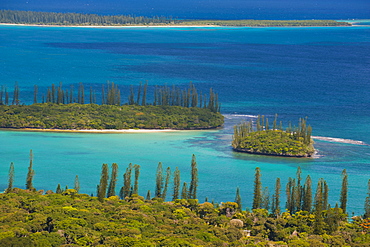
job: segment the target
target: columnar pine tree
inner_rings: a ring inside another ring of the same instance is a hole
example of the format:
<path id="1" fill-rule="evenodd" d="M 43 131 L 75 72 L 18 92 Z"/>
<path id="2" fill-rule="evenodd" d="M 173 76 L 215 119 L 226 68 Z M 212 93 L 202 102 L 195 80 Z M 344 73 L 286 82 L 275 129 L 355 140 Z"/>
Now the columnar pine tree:
<path id="1" fill-rule="evenodd" d="M 116 195 L 115 191 L 117 179 L 118 173 L 118 165 L 117 163 L 113 163 L 111 167 L 112 168 L 110 181 L 109 184 L 108 190 L 107 197 L 115 196 Z"/>
<path id="2" fill-rule="evenodd" d="M 10 193 L 12 190 L 13 189 L 14 177 L 15 173 L 14 175 L 14 164 L 15 163 L 11 162 L 9 170 L 8 181 L 8 187 L 5 192 L 8 193 Z"/>
<path id="3" fill-rule="evenodd" d="M 340 198 L 340 207 L 343 211 L 343 213 L 346 213 L 347 204 L 348 186 L 348 176 L 346 172 L 346 170 L 345 168 L 342 172 L 342 184 Z"/>
<path id="4" fill-rule="evenodd" d="M 276 179 L 275 188 L 275 192 L 273 196 L 272 209 L 273 210 L 271 210 L 274 215 L 277 216 L 280 214 L 280 195 L 281 185 L 280 178 L 278 178 Z"/>
<path id="5" fill-rule="evenodd" d="M 240 190 L 239 187 L 237 187 L 236 192 L 235 201 L 238 205 L 239 212 L 240 211 L 242 211 L 242 202 L 240 194 Z"/>
<path id="6" fill-rule="evenodd" d="M 132 167 L 132 163 L 130 163 L 126 169 L 126 171 L 123 176 L 124 180 L 124 186 L 121 188 L 120 193 L 120 197 L 121 199 L 125 199 L 126 197 L 130 196 L 131 184 L 131 179 Z"/>
<path id="7" fill-rule="evenodd" d="M 150 190 L 147 191 L 146 200 L 151 200 L 151 195 Z"/>
<path id="8" fill-rule="evenodd" d="M 269 210 L 270 204 L 270 199 L 268 187 L 265 187 L 262 193 L 262 197 L 261 208 L 268 210 Z"/>
<path id="9" fill-rule="evenodd" d="M 173 199 L 172 199 L 173 201 L 177 199 L 179 199 L 180 187 L 180 172 L 177 166 L 174 173 L 174 184 Z"/>
<path id="10" fill-rule="evenodd" d="M 18 82 L 16 82 L 15 85 L 13 96 L 13 100 L 12 104 L 15 105 L 19 105 L 19 89 Z"/>
<path id="11" fill-rule="evenodd" d="M 294 213 L 296 211 L 295 208 L 296 202 L 295 204 L 296 194 L 296 186 L 295 179 L 289 177 L 288 184 L 287 182 L 286 189 L 286 195 L 287 199 L 286 203 L 286 207 L 290 213 Z"/>
<path id="12" fill-rule="evenodd" d="M 255 174 L 254 189 L 254 193 L 252 209 L 256 209 L 261 208 L 262 198 L 262 185 L 261 178 L 260 169 L 258 166 L 255 170 Z"/>
<path id="13" fill-rule="evenodd" d="M 34 96 L 33 103 L 36 104 L 37 102 L 38 88 L 38 86 L 36 85 L 34 85 Z"/>
<path id="14" fill-rule="evenodd" d="M 134 167 L 135 173 L 134 175 L 135 177 L 133 190 L 133 194 L 137 194 L 137 196 L 139 192 L 138 191 L 139 186 L 138 181 L 140 173 L 140 165 L 135 164 Z"/>
<path id="15" fill-rule="evenodd" d="M 181 199 L 188 199 L 188 193 L 187 184 L 185 181 L 183 184 L 181 196 Z"/>
<path id="16" fill-rule="evenodd" d="M 79 193 L 80 187 L 79 179 L 78 175 L 75 176 L 74 187 L 74 191 L 75 189 L 77 193 Z"/>
<path id="17" fill-rule="evenodd" d="M 303 193 L 302 210 L 304 211 L 311 212 L 312 204 L 312 182 L 310 176 L 308 175 L 305 182 L 303 189 Z"/>
<path id="18" fill-rule="evenodd" d="M 105 197 L 106 197 L 108 184 L 109 175 L 108 174 L 108 164 L 103 164 L 102 167 L 101 177 L 100 180 L 98 192 L 98 200 L 101 202 L 103 202 Z"/>
<path id="19" fill-rule="evenodd" d="M 136 104 L 139 105 L 140 103 L 141 90 L 142 86 L 142 82 L 141 81 L 138 89 L 137 99 Z"/>
<path id="20" fill-rule="evenodd" d="M 33 187 L 33 178 L 35 174 L 35 171 L 33 169 L 33 153 L 31 149 L 30 151 L 30 164 L 28 168 L 28 171 L 26 181 L 26 189 L 29 190 L 33 191 L 37 190 Z"/>
<path id="21" fill-rule="evenodd" d="M 321 178 L 318 182 L 317 188 L 315 196 L 315 212 L 314 210 L 315 218 L 313 226 L 314 228 L 314 233 L 319 235 L 323 234 L 324 231 L 323 227 L 324 223 L 322 214 L 323 208 L 323 202 L 324 180 Z"/>
<path id="22" fill-rule="evenodd" d="M 161 198 L 162 194 L 163 184 L 164 177 L 163 179 L 163 171 L 162 164 L 160 161 L 157 167 L 156 176 L 156 182 L 155 197 Z"/>
<path id="23" fill-rule="evenodd" d="M 295 207 L 297 211 L 300 211 L 302 207 L 302 191 L 301 178 L 301 174 L 302 172 L 300 166 L 298 166 L 296 174 L 297 181 L 296 192 L 296 200 Z"/>
<path id="24" fill-rule="evenodd" d="M 364 207 L 365 211 L 364 218 L 367 219 L 365 218 L 370 218 L 370 178 L 368 181 L 368 185 L 367 196 L 365 200 L 365 203 Z"/>
<path id="25" fill-rule="evenodd" d="M 56 193 L 58 194 L 61 194 L 63 192 L 60 185 L 59 183 L 56 189 Z"/>
<path id="26" fill-rule="evenodd" d="M 164 201 L 166 198 L 168 188 L 169 180 L 170 182 L 171 172 L 170 167 L 167 167 L 166 171 L 166 175 L 164 187 L 161 197 Z"/>
<path id="27" fill-rule="evenodd" d="M 189 194 L 188 198 L 191 199 L 197 199 L 197 195 L 198 177 L 198 172 L 196 158 L 194 154 L 193 153 L 191 164 L 191 181 L 189 190 Z"/>
<path id="28" fill-rule="evenodd" d="M 329 189 L 329 188 L 325 180 L 323 182 L 323 210 L 325 210 L 329 209 L 328 197 Z"/>
<path id="29" fill-rule="evenodd" d="M 148 83 L 147 82 L 144 84 L 143 91 L 142 106 L 145 106 L 146 104 L 147 89 Z"/>

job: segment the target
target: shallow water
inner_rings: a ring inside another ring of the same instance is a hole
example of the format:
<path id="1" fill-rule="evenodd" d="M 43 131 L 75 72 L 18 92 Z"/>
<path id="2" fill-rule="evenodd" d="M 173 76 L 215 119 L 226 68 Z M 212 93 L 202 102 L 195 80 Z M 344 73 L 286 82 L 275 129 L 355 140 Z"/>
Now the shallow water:
<path id="1" fill-rule="evenodd" d="M 148 80 L 150 87 L 156 84 L 174 84 L 184 87 L 191 81 L 204 92 L 213 87 L 219 94 L 223 113 L 226 117 L 225 128 L 220 130 L 159 133 L 94 134 L 88 133 L 51 133 L 0 131 L 0 190 L 5 189 L 7 182 L 7 174 L 10 162 L 15 162 L 16 176 L 15 185 L 23 188 L 27 171 L 29 150 L 34 151 L 35 186 L 39 189 L 55 189 L 58 183 L 72 187 L 75 175 L 79 175 L 82 193 L 94 193 L 99 180 L 101 164 L 117 162 L 120 166 L 120 187 L 125 167 L 131 162 L 141 165 L 139 187 L 140 195 L 145 195 L 147 190 L 154 191 L 156 165 L 160 162 L 174 170 L 177 165 L 182 173 L 182 180 L 189 182 L 191 154 L 197 155 L 199 174 L 199 200 L 234 201 L 236 186 L 240 187 L 244 207 L 250 207 L 253 193 L 253 179 L 255 166 L 261 167 L 263 186 L 269 186 L 271 195 L 275 179 L 280 176 L 284 188 L 289 176 L 293 177 L 299 165 L 302 169 L 304 178 L 310 173 L 315 185 L 321 176 L 328 181 L 330 192 L 330 204 L 335 205 L 339 200 L 342 170 L 346 168 L 349 175 L 349 212 L 362 213 L 366 193 L 367 181 L 370 177 L 370 146 L 317 140 L 318 158 L 304 159 L 257 156 L 232 152 L 230 145 L 232 126 L 249 117 L 262 114 L 272 118 L 276 112 L 283 121 L 297 122 L 298 118 L 307 116 L 316 136 L 346 139 L 370 143 L 370 132 L 368 126 L 370 118 L 369 72 L 370 36 L 369 27 L 297 28 L 117 28 L 112 29 L 57 27 L 8 27 L 0 26 L 0 64 L 0 80 L 11 91 L 16 80 L 20 85 L 22 103 L 31 103 L 33 95 L 33 85 L 38 84 L 41 93 L 52 83 L 62 82 L 65 87 L 82 82 L 88 87 L 99 88 L 108 80 L 116 82 L 127 97 L 129 85 Z"/>

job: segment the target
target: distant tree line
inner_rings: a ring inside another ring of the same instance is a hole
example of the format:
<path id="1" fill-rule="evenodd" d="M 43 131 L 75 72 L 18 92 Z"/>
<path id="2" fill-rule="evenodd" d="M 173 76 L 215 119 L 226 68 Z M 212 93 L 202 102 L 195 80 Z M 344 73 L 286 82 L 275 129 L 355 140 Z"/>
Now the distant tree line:
<path id="1" fill-rule="evenodd" d="M 296 27 L 305 26 L 351 26 L 351 24 L 346 22 L 342 22 L 333 20 L 260 20 L 247 19 L 243 20 L 185 20 L 180 23 L 183 25 L 203 25 L 226 26 L 234 26 L 265 27 L 285 27 L 298 26 Z"/>
<path id="2" fill-rule="evenodd" d="M 168 24 L 175 23 L 175 20 L 170 17 L 157 16 L 151 17 L 138 16 L 124 15 L 102 15 L 92 14 L 70 13 L 42 12 L 27 11 L 5 10 L 0 10 L 0 23 L 28 24 L 59 25 L 100 25 L 104 26 L 117 25 L 145 25 Z"/>
<path id="3" fill-rule="evenodd" d="M 188 108 L 191 107 L 196 107 L 208 109 L 212 112 L 220 112 L 221 106 L 218 99 L 218 94 L 214 92 L 212 88 L 210 88 L 209 95 L 199 92 L 193 83 L 190 83 L 188 88 L 182 89 L 174 85 L 172 87 L 166 86 L 155 86 L 154 91 L 153 102 L 148 102 L 148 83 L 140 83 L 136 93 L 134 87 L 130 85 L 130 91 L 126 105 L 139 105 L 144 106 L 148 105 L 159 106 L 179 106 Z M 59 85 L 52 84 L 45 93 L 43 93 L 40 101 L 40 94 L 38 86 L 34 85 L 33 103 L 45 103 L 68 104 L 76 103 L 81 104 L 98 104 L 97 99 L 97 92 L 91 86 L 86 94 L 84 83 L 79 83 L 77 89 L 75 89 L 73 83 L 68 90 L 63 88 L 63 84 L 59 82 Z M 118 85 L 113 82 L 108 82 L 106 86 L 102 85 L 101 93 L 100 94 L 101 98 L 100 105 L 122 105 L 121 92 Z M 21 105 L 20 90 L 17 82 L 12 95 L 9 94 L 6 87 L 1 86 L 0 91 L 0 105 Z"/>
<path id="4" fill-rule="evenodd" d="M 252 120 L 242 123 L 238 125 L 234 126 L 234 133 L 232 141 L 232 148 L 237 151 L 250 153 L 271 155 L 275 155 L 299 157 L 310 157 L 314 152 L 313 142 L 311 138 L 312 131 L 312 127 L 307 124 L 307 118 L 300 118 L 298 126 L 293 126 L 290 122 L 288 127 L 284 130 L 281 122 L 277 124 L 277 113 L 271 126 L 269 119 L 259 115 L 254 126 Z"/>
<path id="5" fill-rule="evenodd" d="M 341 22 L 333 20 L 254 20 L 250 19 L 240 20 L 181 20 L 170 17 L 157 16 L 151 17 L 124 15 L 102 15 L 92 14 L 70 13 L 40 12 L 8 10 L 0 10 L 0 23 L 28 24 L 41 25 L 88 25 L 114 26 L 127 25 L 125 26 L 134 25 L 191 25 L 195 26 L 200 25 L 229 26 L 243 26 L 266 27 L 306 26 L 351 26 L 351 24 L 347 22 Z"/>

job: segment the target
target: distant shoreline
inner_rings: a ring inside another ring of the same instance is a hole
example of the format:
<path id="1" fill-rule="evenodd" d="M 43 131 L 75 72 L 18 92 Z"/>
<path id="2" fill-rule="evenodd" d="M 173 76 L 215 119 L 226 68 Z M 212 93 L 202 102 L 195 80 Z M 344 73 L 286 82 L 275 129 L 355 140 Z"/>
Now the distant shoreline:
<path id="1" fill-rule="evenodd" d="M 352 25 L 354 24 L 346 25 L 331 26 L 321 25 L 311 25 L 313 26 L 305 25 L 294 25 L 280 26 L 276 25 L 258 26 L 252 25 L 248 26 L 248 25 L 242 26 L 244 25 L 213 25 L 209 24 L 205 25 L 187 25 L 189 24 L 181 25 L 165 25 L 167 24 L 159 25 L 59 25 L 37 24 L 28 24 L 6 23 L 0 23 L 0 26 L 13 26 L 36 27 L 61 27 L 72 28 L 70 27 L 77 28 L 108 28 L 106 29 L 114 28 L 118 28 L 122 29 L 127 28 L 205 28 L 209 27 L 232 28 L 268 28 L 272 27 L 279 28 L 291 28 L 314 27 L 345 27 L 362 26 L 360 25 Z"/>
<path id="2" fill-rule="evenodd" d="M 195 131 L 193 130 L 187 130 L 165 129 L 101 129 L 103 130 L 95 129 L 47 129 L 25 128 L 0 128 L 0 131 L 10 131 L 31 132 L 57 132 L 78 133 L 148 133 L 169 132 L 190 131 Z"/>
<path id="3" fill-rule="evenodd" d="M 199 28 L 206 27 L 222 27 L 224 26 L 212 25 L 108 25 L 104 26 L 100 25 L 48 25 L 44 24 L 40 25 L 34 24 L 25 24 L 5 23 L 0 23 L 0 26 L 15 26 L 36 27 L 71 27 L 92 28 L 175 28 L 186 27 L 184 28 L 191 27 L 195 27 Z"/>

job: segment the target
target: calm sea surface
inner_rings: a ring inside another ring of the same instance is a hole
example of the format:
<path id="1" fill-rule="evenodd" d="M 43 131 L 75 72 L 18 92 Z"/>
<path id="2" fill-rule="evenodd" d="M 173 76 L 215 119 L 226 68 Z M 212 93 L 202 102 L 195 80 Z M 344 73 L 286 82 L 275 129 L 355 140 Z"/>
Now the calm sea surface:
<path id="1" fill-rule="evenodd" d="M 120 187 L 125 168 L 130 162 L 141 165 L 139 188 L 141 196 L 155 189 L 155 172 L 158 162 L 163 162 L 164 167 L 170 166 L 173 172 L 179 166 L 182 181 L 190 182 L 190 163 L 192 153 L 197 156 L 199 175 L 199 197 L 202 202 L 206 198 L 217 201 L 234 201 L 236 186 L 240 187 L 244 207 L 251 207 L 253 192 L 254 168 L 261 167 L 263 186 L 269 186 L 271 195 L 276 177 L 282 178 L 283 195 L 288 176 L 294 177 L 298 165 L 302 168 L 304 178 L 310 174 L 314 184 L 322 177 L 328 181 L 330 192 L 330 203 L 334 206 L 339 200 L 342 170 L 346 168 L 349 175 L 349 212 L 362 213 L 370 171 L 370 146 L 335 142 L 315 141 L 319 157 L 312 159 L 292 159 L 246 155 L 232 152 L 230 146 L 233 125 L 258 114 L 272 117 L 277 112 L 282 120 L 296 122 L 298 118 L 307 116 L 316 136 L 331 137 L 360 141 L 370 144 L 370 32 L 369 26 L 317 28 L 101 28 L 0 26 L 0 84 L 12 91 L 16 80 L 21 88 L 21 99 L 23 103 L 31 103 L 33 95 L 33 86 L 38 84 L 40 93 L 53 83 L 63 82 L 65 87 L 82 82 L 88 87 L 99 89 L 108 80 L 119 84 L 127 100 L 129 85 L 138 85 L 140 81 L 147 81 L 151 87 L 157 84 L 174 84 L 184 88 L 191 80 L 204 93 L 212 86 L 218 93 L 226 119 L 225 128 L 220 130 L 160 133 L 110 134 L 48 133 L 0 131 L 0 191 L 7 187 L 7 175 L 10 162 L 14 162 L 16 171 L 15 186 L 24 188 L 30 148 L 34 151 L 35 188 L 55 190 L 58 183 L 72 187 L 75 175 L 79 175 L 82 192 L 95 195 L 102 164 L 117 162 L 120 166 Z"/>

